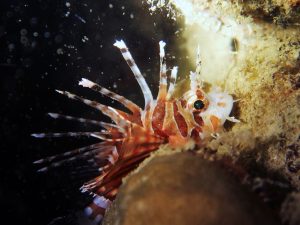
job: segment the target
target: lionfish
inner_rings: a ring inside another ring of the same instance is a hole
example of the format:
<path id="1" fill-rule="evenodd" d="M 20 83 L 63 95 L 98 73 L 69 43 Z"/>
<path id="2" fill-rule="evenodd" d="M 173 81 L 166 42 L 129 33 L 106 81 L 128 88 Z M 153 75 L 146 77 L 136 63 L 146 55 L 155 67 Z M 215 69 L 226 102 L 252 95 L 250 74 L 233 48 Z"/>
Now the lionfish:
<path id="1" fill-rule="evenodd" d="M 67 162 L 83 159 L 94 162 L 99 169 L 98 176 L 82 185 L 81 191 L 91 193 L 95 199 L 85 210 L 85 214 L 99 223 L 102 221 L 106 209 L 115 198 L 124 177 L 136 168 L 146 158 L 163 144 L 167 144 L 174 148 L 185 148 L 185 146 L 202 146 L 209 137 L 221 130 L 225 121 L 239 122 L 233 117 L 229 117 L 234 101 L 231 95 L 221 92 L 220 88 L 212 88 L 207 94 L 203 89 L 203 82 L 199 77 L 200 71 L 190 72 L 190 89 L 178 98 L 174 97 L 174 93 L 178 67 L 173 67 L 168 80 L 165 56 L 165 42 L 159 41 L 160 71 L 159 91 L 156 99 L 154 99 L 150 89 L 123 40 L 115 42 L 114 46 L 120 49 L 121 54 L 127 63 L 136 79 L 143 93 L 145 104 L 143 109 L 130 100 L 99 85 L 83 77 L 79 85 L 89 88 L 119 102 L 132 113 L 128 113 L 100 103 L 86 99 L 66 91 L 56 91 L 69 98 L 79 101 L 100 111 L 114 122 L 109 123 L 53 113 L 48 114 L 55 119 L 61 118 L 80 122 L 96 124 L 105 129 L 98 132 L 39 133 L 31 135 L 38 138 L 50 137 L 77 136 L 89 136 L 99 138 L 101 142 L 35 161 L 34 164 L 41 164 L 46 165 L 38 171 L 43 172 L 53 168 L 58 167 Z M 197 69 L 200 65 L 201 60 L 197 60 Z"/>

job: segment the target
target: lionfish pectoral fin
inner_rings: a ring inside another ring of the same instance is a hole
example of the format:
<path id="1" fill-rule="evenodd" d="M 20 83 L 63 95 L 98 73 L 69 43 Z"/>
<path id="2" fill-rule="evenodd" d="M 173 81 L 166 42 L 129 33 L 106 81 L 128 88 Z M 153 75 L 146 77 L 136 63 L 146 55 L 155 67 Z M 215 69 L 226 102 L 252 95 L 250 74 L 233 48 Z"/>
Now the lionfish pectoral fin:
<path id="1" fill-rule="evenodd" d="M 105 155 L 105 159 L 107 160 L 107 164 L 101 168 L 102 173 L 97 177 L 87 182 L 82 186 L 81 190 L 84 192 L 94 192 L 99 195 L 101 195 L 112 200 L 115 196 L 119 187 L 122 183 L 122 179 L 130 172 L 136 168 L 143 160 L 149 156 L 151 152 L 158 148 L 159 145 L 163 143 L 163 140 L 152 133 L 147 131 L 142 127 L 133 123 L 132 132 L 123 142 L 121 150 L 117 150 L 116 146 L 111 146 L 111 151 Z"/>
<path id="2" fill-rule="evenodd" d="M 165 143 L 165 138 L 162 137 L 154 134 L 153 132 L 148 130 L 143 127 L 133 124 L 130 135 L 127 136 L 124 140 L 120 153 L 123 159 L 126 158 L 130 158 L 144 153 L 148 153 L 158 148 L 161 144 Z M 155 146 L 155 148 L 152 147 Z"/>
<path id="3" fill-rule="evenodd" d="M 42 165 L 44 166 L 37 171 L 40 172 L 46 172 L 52 169 L 62 166 L 63 164 L 73 162 L 81 159 L 82 160 L 84 159 L 87 164 L 94 166 L 102 167 L 106 165 L 109 161 L 109 156 L 113 156 L 114 160 L 118 156 L 115 150 L 115 146 L 106 142 L 101 142 L 103 143 L 98 143 L 80 148 L 60 154 L 55 155 L 41 159 L 35 161 L 34 164 Z"/>
<path id="4" fill-rule="evenodd" d="M 97 125 L 100 125 L 101 127 L 101 121 L 88 119 L 84 118 L 71 116 L 69 115 L 65 115 L 57 113 L 50 112 L 46 114 L 49 114 L 47 115 L 54 119 L 63 119 L 67 120 L 74 121 L 82 123 Z"/>
<path id="5" fill-rule="evenodd" d="M 134 115 L 139 115 L 141 111 L 141 108 L 131 101 L 122 96 L 107 89 L 87 79 L 83 78 L 82 79 L 78 84 L 84 87 L 87 87 L 95 91 L 99 92 L 104 95 L 110 98 L 119 102 L 129 109 Z"/>
<path id="6" fill-rule="evenodd" d="M 118 113 L 119 114 L 125 119 L 128 121 L 128 125 L 132 123 L 139 124 L 137 125 L 142 125 L 141 114 L 137 115 L 139 116 L 133 114 L 129 114 L 121 110 L 116 110 Z"/>
<path id="7" fill-rule="evenodd" d="M 56 113 L 48 113 L 48 114 L 51 118 L 58 119 L 62 119 L 79 122 L 82 123 L 87 123 L 103 127 L 104 128 L 109 131 L 117 132 L 122 133 L 122 134 L 126 132 L 125 129 L 114 124 L 104 122 L 96 120 L 92 120 L 84 118 L 72 117 L 74 116 L 60 114 Z"/>
<path id="8" fill-rule="evenodd" d="M 69 137 L 82 137 L 80 136 L 94 137 L 103 140 L 107 140 L 106 133 L 100 132 L 67 132 L 63 133 L 34 133 L 30 135 L 36 138 L 52 138 Z"/>
<path id="9" fill-rule="evenodd" d="M 109 106 L 104 105 L 100 103 L 86 99 L 76 95 L 69 92 L 65 91 L 56 90 L 57 92 L 66 96 L 71 99 L 73 99 L 81 102 L 91 107 L 95 108 L 99 110 L 105 115 L 109 117 L 119 126 L 123 128 L 124 128 L 127 126 L 127 122 L 129 122 L 119 114 L 116 109 L 113 108 Z"/>

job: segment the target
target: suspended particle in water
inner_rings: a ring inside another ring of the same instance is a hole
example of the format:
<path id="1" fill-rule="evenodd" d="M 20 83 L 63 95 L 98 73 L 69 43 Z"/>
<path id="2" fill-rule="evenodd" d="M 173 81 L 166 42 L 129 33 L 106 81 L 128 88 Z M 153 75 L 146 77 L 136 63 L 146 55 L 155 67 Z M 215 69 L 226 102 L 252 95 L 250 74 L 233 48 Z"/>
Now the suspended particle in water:
<path id="1" fill-rule="evenodd" d="M 84 43 L 88 41 L 90 39 L 86 36 L 85 35 L 82 39 L 82 43 L 83 41 Z"/>
<path id="2" fill-rule="evenodd" d="M 37 46 L 37 42 L 33 41 L 31 44 L 31 47 L 34 48 Z"/>
<path id="3" fill-rule="evenodd" d="M 95 40 L 98 41 L 102 40 L 101 39 L 101 37 L 100 33 L 97 33 L 95 36 Z"/>
<path id="4" fill-rule="evenodd" d="M 6 13 L 7 18 L 11 18 L 13 16 L 13 12 L 9 11 Z"/>
<path id="5" fill-rule="evenodd" d="M 44 35 L 45 38 L 50 38 L 51 35 L 50 32 L 45 32 Z"/>
<path id="6" fill-rule="evenodd" d="M 30 25 L 33 26 L 37 25 L 38 21 L 39 20 L 35 17 L 34 17 L 30 19 Z"/>
<path id="7" fill-rule="evenodd" d="M 12 59 L 8 58 L 6 61 L 7 65 L 11 65 L 12 63 Z"/>
<path id="8" fill-rule="evenodd" d="M 29 41 L 27 37 L 23 36 L 21 36 L 20 40 L 21 44 L 24 44 L 22 45 L 27 46 L 29 43 Z"/>
<path id="9" fill-rule="evenodd" d="M 15 6 L 14 8 L 15 12 L 19 12 L 20 10 L 20 6 Z"/>
<path id="10" fill-rule="evenodd" d="M 61 43 L 63 40 L 63 36 L 61 34 L 57 34 L 59 35 L 56 35 L 54 39 L 56 43 Z"/>
<path id="11" fill-rule="evenodd" d="M 24 28 L 20 30 L 20 34 L 23 36 L 26 36 L 28 33 L 28 31 Z"/>
<path id="12" fill-rule="evenodd" d="M 15 44 L 11 43 L 9 45 L 8 43 L 8 48 L 9 52 L 12 52 L 15 48 Z"/>
<path id="13" fill-rule="evenodd" d="M 24 67 L 29 68 L 32 64 L 32 60 L 30 58 L 27 58 L 23 59 L 22 63 Z"/>
<path id="14" fill-rule="evenodd" d="M 64 53 L 63 49 L 62 48 L 58 48 L 56 52 L 57 52 L 58 55 L 63 55 Z"/>
<path id="15" fill-rule="evenodd" d="M 81 21 L 82 23 L 86 23 L 86 20 L 85 20 L 80 16 L 77 14 L 75 14 L 75 17 Z"/>

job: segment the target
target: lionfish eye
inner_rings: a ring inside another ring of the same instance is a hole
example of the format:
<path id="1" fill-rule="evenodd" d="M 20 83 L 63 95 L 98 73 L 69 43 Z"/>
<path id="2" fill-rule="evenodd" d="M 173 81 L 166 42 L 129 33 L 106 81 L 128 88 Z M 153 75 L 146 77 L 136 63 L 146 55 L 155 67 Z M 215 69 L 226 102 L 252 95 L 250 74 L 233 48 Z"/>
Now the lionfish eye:
<path id="1" fill-rule="evenodd" d="M 198 110 L 200 110 L 204 108 L 205 106 L 204 102 L 201 100 L 196 100 L 194 103 L 194 108 Z"/>

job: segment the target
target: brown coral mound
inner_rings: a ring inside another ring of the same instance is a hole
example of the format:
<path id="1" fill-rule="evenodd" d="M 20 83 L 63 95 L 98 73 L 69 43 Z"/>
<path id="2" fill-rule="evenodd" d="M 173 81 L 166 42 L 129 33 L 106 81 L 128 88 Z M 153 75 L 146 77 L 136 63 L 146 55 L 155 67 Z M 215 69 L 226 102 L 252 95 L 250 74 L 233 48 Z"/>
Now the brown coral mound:
<path id="1" fill-rule="evenodd" d="M 245 190 L 243 186 L 215 162 L 209 162 L 190 152 L 183 152 L 154 158 L 136 173 L 129 177 L 112 206 L 107 213 L 104 224 L 112 224 L 129 225 L 141 224 L 148 225 L 160 224 L 158 225 L 170 224 L 174 225 L 178 224 L 182 225 L 186 224 L 191 225 L 195 224 L 208 225 L 224 225 L 277 224 L 276 220 L 259 200 L 250 193 Z"/>

